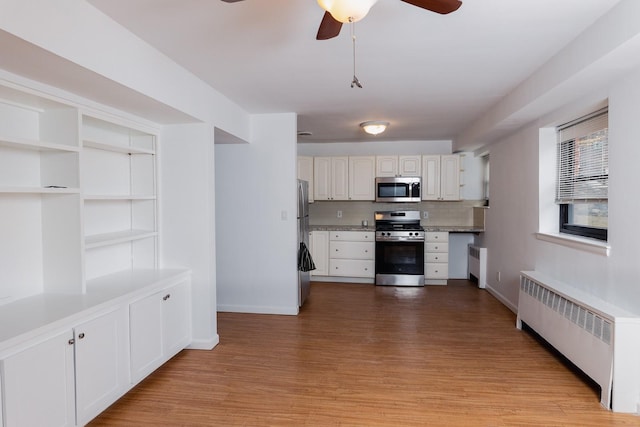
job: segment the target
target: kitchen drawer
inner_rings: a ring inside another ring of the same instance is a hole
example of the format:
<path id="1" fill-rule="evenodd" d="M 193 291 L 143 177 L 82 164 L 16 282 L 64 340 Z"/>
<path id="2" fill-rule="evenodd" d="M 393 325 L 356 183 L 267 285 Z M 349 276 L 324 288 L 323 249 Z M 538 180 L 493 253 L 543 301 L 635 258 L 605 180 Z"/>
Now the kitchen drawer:
<path id="1" fill-rule="evenodd" d="M 373 242 L 335 241 L 330 241 L 329 250 L 329 258 L 352 259 L 362 259 L 373 260 L 375 255 L 375 243 Z"/>
<path id="2" fill-rule="evenodd" d="M 448 263 L 449 254 L 448 253 L 436 252 L 425 253 L 425 262 L 428 263 Z"/>
<path id="3" fill-rule="evenodd" d="M 425 232 L 425 242 L 448 242 L 448 238 L 449 234 L 448 232 Z"/>
<path id="4" fill-rule="evenodd" d="M 448 243 L 436 243 L 429 242 L 425 243 L 425 252 L 426 254 L 435 252 L 440 253 L 447 253 L 447 255 L 449 251 L 449 247 Z"/>
<path id="5" fill-rule="evenodd" d="M 353 231 L 330 231 L 329 233 L 331 241 L 346 241 L 375 242 L 375 232 Z"/>
<path id="6" fill-rule="evenodd" d="M 448 279 L 448 263 L 425 263 L 425 278 L 432 279 Z"/>
<path id="7" fill-rule="evenodd" d="M 373 260 L 364 260 L 342 259 L 330 259 L 329 266 L 330 264 L 330 275 L 333 276 L 354 277 L 373 278 L 375 273 L 375 265 Z"/>

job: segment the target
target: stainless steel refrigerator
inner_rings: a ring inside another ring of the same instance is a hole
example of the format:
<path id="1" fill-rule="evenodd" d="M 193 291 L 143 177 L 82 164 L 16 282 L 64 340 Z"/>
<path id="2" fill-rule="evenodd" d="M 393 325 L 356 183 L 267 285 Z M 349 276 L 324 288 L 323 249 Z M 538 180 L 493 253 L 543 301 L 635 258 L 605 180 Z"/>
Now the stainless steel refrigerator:
<path id="1" fill-rule="evenodd" d="M 309 232 L 308 187 L 308 182 L 303 180 L 297 180 L 298 196 L 297 220 L 298 228 L 298 295 L 299 305 L 301 307 L 310 293 L 310 274 L 308 270 L 301 266 L 300 257 L 301 259 L 301 251 L 309 248 Z"/>

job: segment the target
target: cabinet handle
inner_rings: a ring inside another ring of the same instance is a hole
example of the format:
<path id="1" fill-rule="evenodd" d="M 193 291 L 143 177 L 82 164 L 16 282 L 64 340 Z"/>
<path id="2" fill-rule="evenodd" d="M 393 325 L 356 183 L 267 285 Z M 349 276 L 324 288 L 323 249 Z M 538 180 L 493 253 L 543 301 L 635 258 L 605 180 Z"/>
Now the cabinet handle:
<path id="1" fill-rule="evenodd" d="M 79 339 L 83 339 L 85 336 L 85 334 L 84 333 L 80 333 L 78 336 Z"/>
<path id="2" fill-rule="evenodd" d="M 168 294 L 163 297 L 163 301 L 167 301 L 171 296 L 172 295 Z"/>
<path id="3" fill-rule="evenodd" d="M 75 341 L 75 339 L 71 338 L 73 339 L 69 339 L 68 342 L 69 345 L 74 345 Z"/>
<path id="4" fill-rule="evenodd" d="M 436 260 L 440 259 L 436 256 L 435 259 Z"/>
<path id="5" fill-rule="evenodd" d="M 364 268 L 364 271 L 368 271 L 368 268 Z"/>
<path id="6" fill-rule="evenodd" d="M 438 250 L 440 248 L 437 246 L 435 246 L 435 250 Z"/>
<path id="7" fill-rule="evenodd" d="M 336 252 L 340 251 L 336 248 L 335 251 Z"/>

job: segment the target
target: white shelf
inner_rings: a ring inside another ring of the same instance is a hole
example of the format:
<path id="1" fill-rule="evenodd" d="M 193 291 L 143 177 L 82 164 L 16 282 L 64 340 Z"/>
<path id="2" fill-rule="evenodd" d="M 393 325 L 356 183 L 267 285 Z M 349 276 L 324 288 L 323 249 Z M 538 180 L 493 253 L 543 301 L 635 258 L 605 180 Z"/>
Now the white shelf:
<path id="1" fill-rule="evenodd" d="M 25 194 L 79 194 L 80 190 L 77 188 L 54 188 L 32 187 L 6 186 L 0 186 L 0 193 Z"/>
<path id="2" fill-rule="evenodd" d="M 151 149 L 139 148 L 130 146 L 118 145 L 106 143 L 90 140 L 83 140 L 83 146 L 85 147 L 114 152 L 128 154 L 143 154 L 154 155 L 155 151 Z"/>
<path id="3" fill-rule="evenodd" d="M 156 196 L 152 195 L 83 195 L 84 200 L 109 200 L 116 201 L 121 200 L 125 201 L 130 200 L 156 200 Z"/>
<path id="4" fill-rule="evenodd" d="M 111 245 L 130 242 L 157 236 L 158 233 L 154 231 L 144 230 L 126 230 L 122 231 L 88 236 L 85 237 L 85 248 L 88 249 Z"/>
<path id="5" fill-rule="evenodd" d="M 0 146 L 2 147 L 41 151 L 53 151 L 76 152 L 80 152 L 80 147 L 43 141 L 32 140 L 23 138 L 15 138 L 3 136 L 0 136 Z"/>

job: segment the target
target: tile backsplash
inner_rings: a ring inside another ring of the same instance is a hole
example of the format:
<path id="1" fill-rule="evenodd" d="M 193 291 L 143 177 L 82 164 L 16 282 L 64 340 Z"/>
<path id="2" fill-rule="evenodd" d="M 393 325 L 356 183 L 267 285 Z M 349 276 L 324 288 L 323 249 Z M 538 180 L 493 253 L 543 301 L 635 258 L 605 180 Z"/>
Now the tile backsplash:
<path id="1" fill-rule="evenodd" d="M 375 211 L 399 210 L 417 210 L 421 212 L 422 219 L 424 211 L 428 212 L 428 219 L 421 220 L 422 226 L 474 226 L 474 207 L 483 206 L 485 200 L 446 201 L 427 201 L 419 203 L 380 203 L 365 201 L 317 201 L 310 204 L 309 211 L 310 225 L 360 225 L 363 220 L 367 220 L 370 226 L 374 226 L 374 215 Z M 338 219 L 338 211 L 342 212 L 342 217 Z"/>

